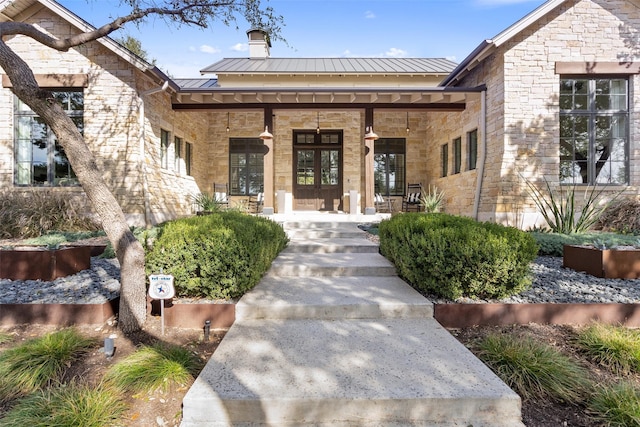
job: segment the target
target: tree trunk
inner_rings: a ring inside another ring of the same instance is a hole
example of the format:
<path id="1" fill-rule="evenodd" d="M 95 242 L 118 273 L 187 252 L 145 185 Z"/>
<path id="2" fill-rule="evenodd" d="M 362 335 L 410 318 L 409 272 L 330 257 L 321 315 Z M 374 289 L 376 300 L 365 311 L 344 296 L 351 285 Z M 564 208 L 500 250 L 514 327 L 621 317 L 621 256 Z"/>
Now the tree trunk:
<path id="1" fill-rule="evenodd" d="M 114 196 L 108 188 L 98 167 L 95 158 L 75 125 L 49 93 L 40 89 L 29 66 L 0 39 L 0 66 L 8 75 L 12 83 L 14 93 L 34 111 L 52 130 L 61 144 L 78 179 L 99 218 L 104 231 L 115 250 L 121 269 L 121 279 L 119 319 L 119 325 L 124 333 L 138 330 L 143 326 L 146 316 L 146 279 L 144 265 L 144 250 L 131 231 L 121 208 Z"/>

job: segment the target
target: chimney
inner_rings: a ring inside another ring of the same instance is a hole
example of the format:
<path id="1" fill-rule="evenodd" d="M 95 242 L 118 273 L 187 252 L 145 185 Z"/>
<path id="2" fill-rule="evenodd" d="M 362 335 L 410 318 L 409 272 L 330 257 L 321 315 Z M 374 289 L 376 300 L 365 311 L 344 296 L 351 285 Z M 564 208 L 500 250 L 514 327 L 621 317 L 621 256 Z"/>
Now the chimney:
<path id="1" fill-rule="evenodd" d="M 249 53 L 251 59 L 266 59 L 271 55 L 269 50 L 271 46 L 269 35 L 266 31 L 259 29 L 252 29 L 247 31 L 249 47 Z"/>

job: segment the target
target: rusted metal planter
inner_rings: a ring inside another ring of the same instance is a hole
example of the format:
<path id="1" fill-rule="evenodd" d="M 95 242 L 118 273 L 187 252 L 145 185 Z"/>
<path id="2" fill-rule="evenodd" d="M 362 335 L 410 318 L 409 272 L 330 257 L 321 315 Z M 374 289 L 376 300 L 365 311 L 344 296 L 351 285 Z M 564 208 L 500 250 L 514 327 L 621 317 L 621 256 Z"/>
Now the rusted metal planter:
<path id="1" fill-rule="evenodd" d="M 199 328 L 203 327 L 205 321 L 209 320 L 212 329 L 227 329 L 235 322 L 235 303 L 175 303 L 171 300 L 166 300 L 164 313 L 165 315 L 165 324 L 170 327 L 191 328 Z M 151 308 L 150 315 L 160 315 L 160 300 L 152 300 L 150 304 Z"/>
<path id="2" fill-rule="evenodd" d="M 0 249 L 0 278 L 14 280 L 36 280 L 51 281 L 57 278 L 68 276 L 89 268 L 92 250 L 92 246 L 70 246 L 56 249 L 51 249 L 44 247 L 15 247 L 8 249 Z"/>
<path id="3" fill-rule="evenodd" d="M 640 249 L 627 248 L 623 249 L 599 249 L 588 246 L 564 245 L 563 250 L 563 266 L 577 271 L 583 271 L 596 277 L 624 279 L 635 279 L 640 278 Z"/>

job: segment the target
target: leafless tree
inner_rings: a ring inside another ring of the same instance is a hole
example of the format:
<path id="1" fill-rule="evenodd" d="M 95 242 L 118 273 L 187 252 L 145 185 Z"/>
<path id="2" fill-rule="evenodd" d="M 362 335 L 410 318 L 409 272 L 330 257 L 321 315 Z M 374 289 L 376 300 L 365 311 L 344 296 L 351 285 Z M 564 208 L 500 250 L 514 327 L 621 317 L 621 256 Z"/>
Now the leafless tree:
<path id="1" fill-rule="evenodd" d="M 271 7 L 262 5 L 259 0 L 122 0 L 130 7 L 131 13 L 116 18 L 100 27 L 65 38 L 55 38 L 45 33 L 33 25 L 21 22 L 0 22 L 0 66 L 11 80 L 13 93 L 41 117 L 57 137 L 108 238 L 113 245 L 121 268 L 121 283 L 119 319 L 121 329 L 125 332 L 139 330 L 143 326 L 146 315 L 146 281 L 144 265 L 144 249 L 131 232 L 122 209 L 108 187 L 92 153 L 81 134 L 59 104 L 52 97 L 51 92 L 41 89 L 29 65 L 5 43 L 8 38 L 17 35 L 28 36 L 32 41 L 62 52 L 106 36 L 120 29 L 125 24 L 139 22 L 154 16 L 164 18 L 168 23 L 179 27 L 183 25 L 207 28 L 215 23 L 237 26 L 236 18 L 243 17 L 252 27 L 264 29 L 275 39 L 283 40 L 280 36 L 283 17 L 276 15 Z"/>

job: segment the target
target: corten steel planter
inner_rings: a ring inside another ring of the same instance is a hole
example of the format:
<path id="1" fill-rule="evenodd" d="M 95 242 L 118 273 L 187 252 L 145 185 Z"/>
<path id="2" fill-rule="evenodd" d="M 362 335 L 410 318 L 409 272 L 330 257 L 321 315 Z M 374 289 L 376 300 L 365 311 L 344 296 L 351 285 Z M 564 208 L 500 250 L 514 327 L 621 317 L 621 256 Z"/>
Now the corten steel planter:
<path id="1" fill-rule="evenodd" d="M 73 274 L 86 269 L 90 268 L 90 263 L 92 247 L 88 246 L 74 246 L 55 249 L 50 249 L 42 247 L 18 247 L 0 250 L 0 278 L 14 280 L 37 280 L 50 281 Z"/>
<path id="2" fill-rule="evenodd" d="M 235 303 L 175 303 L 171 300 L 165 300 L 165 325 L 170 327 L 193 328 L 199 328 L 203 327 L 205 321 L 209 319 L 211 328 L 216 329 L 228 329 L 235 321 Z M 159 316 L 161 311 L 159 299 L 150 301 L 150 314 Z"/>
<path id="3" fill-rule="evenodd" d="M 103 324 L 117 313 L 119 301 L 119 297 L 114 299 L 100 304 L 41 304 L 37 303 L 31 304 L 0 304 L 0 325 L 5 326 L 11 326 L 23 324 L 37 324 L 63 326 Z"/>
<path id="4" fill-rule="evenodd" d="M 564 245 L 563 250 L 563 266 L 577 271 L 583 271 L 593 276 L 605 278 L 634 279 L 640 278 L 640 249 L 599 249 L 587 246 Z"/>

